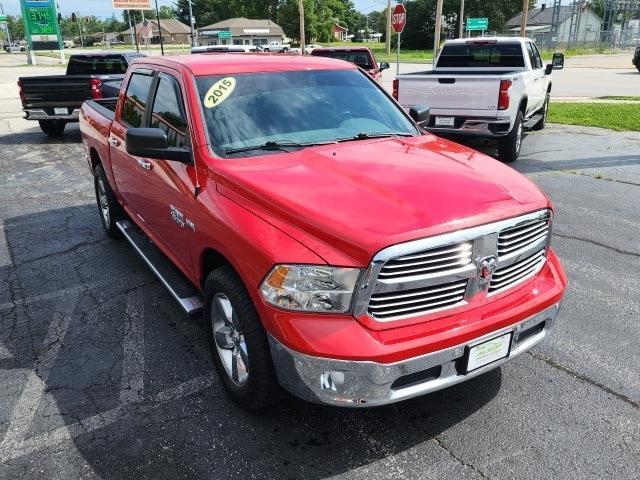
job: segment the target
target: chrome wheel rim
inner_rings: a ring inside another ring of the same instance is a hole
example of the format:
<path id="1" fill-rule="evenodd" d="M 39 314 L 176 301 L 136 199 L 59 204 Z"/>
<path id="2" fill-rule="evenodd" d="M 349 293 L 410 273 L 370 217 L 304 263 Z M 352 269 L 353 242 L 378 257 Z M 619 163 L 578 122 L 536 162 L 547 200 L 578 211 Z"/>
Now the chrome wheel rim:
<path id="1" fill-rule="evenodd" d="M 516 136 L 516 143 L 515 148 L 516 146 L 516 152 L 519 152 L 521 146 L 522 136 L 523 129 L 522 122 L 520 122 L 517 129 Z"/>
<path id="2" fill-rule="evenodd" d="M 106 194 L 106 190 L 103 179 L 99 177 L 98 182 L 98 199 L 100 211 L 104 222 L 107 227 L 110 223 L 110 215 L 107 195 Z"/>
<path id="3" fill-rule="evenodd" d="M 239 322 L 237 318 L 236 313 L 228 297 L 222 293 L 217 293 L 214 296 L 211 308 L 211 319 L 215 345 L 220 359 L 228 376 L 234 384 L 241 386 L 245 384 L 248 378 L 249 373 L 248 368 L 248 359 L 247 348 L 244 336 L 241 332 Z"/>

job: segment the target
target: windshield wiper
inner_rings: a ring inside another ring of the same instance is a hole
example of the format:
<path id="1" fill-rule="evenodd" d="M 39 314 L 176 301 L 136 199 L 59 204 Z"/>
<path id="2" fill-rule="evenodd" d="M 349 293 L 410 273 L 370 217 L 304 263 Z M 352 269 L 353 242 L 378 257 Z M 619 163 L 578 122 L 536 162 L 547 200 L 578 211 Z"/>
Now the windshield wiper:
<path id="1" fill-rule="evenodd" d="M 343 138 L 335 140 L 338 142 L 354 141 L 358 140 L 373 139 L 377 138 L 400 137 L 411 137 L 415 135 L 408 132 L 390 132 L 372 133 L 362 132 L 350 137 Z"/>
<path id="2" fill-rule="evenodd" d="M 335 141 L 317 142 L 313 142 L 303 143 L 285 140 L 281 141 L 269 141 L 262 144 L 246 146 L 228 149 L 224 151 L 226 155 L 250 151 L 257 150 L 273 151 L 278 150 L 287 151 L 286 148 L 302 148 L 312 146 L 325 145 L 335 143 Z"/>

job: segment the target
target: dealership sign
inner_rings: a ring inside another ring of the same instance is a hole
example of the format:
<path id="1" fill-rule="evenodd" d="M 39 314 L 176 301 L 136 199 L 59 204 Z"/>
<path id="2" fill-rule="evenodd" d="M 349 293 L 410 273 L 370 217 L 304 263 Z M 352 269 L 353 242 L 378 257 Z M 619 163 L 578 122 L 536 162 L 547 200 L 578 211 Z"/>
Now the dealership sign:
<path id="1" fill-rule="evenodd" d="M 62 45 L 58 22 L 57 21 L 56 6 L 54 0 L 21 0 L 21 6 L 26 38 L 28 42 L 30 50 L 62 50 Z"/>
<path id="2" fill-rule="evenodd" d="M 112 4 L 114 9 L 120 9 L 143 10 L 151 10 L 151 0 L 112 0 Z"/>

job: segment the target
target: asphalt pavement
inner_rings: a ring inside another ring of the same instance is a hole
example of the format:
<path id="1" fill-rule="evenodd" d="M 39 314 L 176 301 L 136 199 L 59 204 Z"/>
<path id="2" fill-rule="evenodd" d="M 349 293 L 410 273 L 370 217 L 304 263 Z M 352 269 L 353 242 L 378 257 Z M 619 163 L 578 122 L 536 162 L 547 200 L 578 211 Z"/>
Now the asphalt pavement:
<path id="1" fill-rule="evenodd" d="M 453 388 L 387 407 L 367 410 L 349 410 L 313 405 L 292 399 L 261 413 L 247 413 L 233 405 L 213 372 L 203 324 L 186 317 L 126 242 L 109 239 L 102 231 L 77 127 L 71 125 L 63 138 L 51 141 L 34 124 L 21 119 L 14 86 L 17 76 L 35 73 L 36 68 L 0 68 L 0 479 L 276 479 L 640 479 L 640 228 L 640 134 L 553 125 L 525 137 L 522 158 L 512 165 L 539 185 L 558 207 L 552 242 L 567 270 L 570 283 L 556 329 L 540 346 L 499 369 Z"/>

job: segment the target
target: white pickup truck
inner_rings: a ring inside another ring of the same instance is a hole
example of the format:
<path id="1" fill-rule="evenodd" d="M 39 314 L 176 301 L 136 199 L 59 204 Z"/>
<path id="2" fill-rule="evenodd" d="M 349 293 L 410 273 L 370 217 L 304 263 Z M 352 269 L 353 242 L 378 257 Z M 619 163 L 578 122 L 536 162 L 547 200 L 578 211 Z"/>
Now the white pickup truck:
<path id="1" fill-rule="evenodd" d="M 526 38 L 500 37 L 476 37 L 478 38 L 449 40 L 443 45 L 433 70 L 399 75 L 393 83 L 393 94 L 402 106 L 408 108 L 424 104 L 430 108 L 430 120 L 424 128 L 435 134 L 456 137 L 468 136 L 497 140 L 499 158 L 505 161 L 514 161 L 519 156 L 524 129 L 541 130 L 545 125 L 552 83 L 551 73 L 553 69 L 561 69 L 564 65 L 564 56 L 560 53 L 554 54 L 552 63 L 545 66 L 534 42 Z"/>

